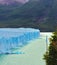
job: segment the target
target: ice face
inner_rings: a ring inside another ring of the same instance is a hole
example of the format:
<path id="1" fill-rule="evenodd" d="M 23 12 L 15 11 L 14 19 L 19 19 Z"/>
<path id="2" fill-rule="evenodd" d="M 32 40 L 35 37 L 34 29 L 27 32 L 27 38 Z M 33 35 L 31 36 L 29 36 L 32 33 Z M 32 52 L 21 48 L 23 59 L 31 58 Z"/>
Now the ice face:
<path id="1" fill-rule="evenodd" d="M 38 29 L 28 28 L 0 28 L 0 53 L 12 53 L 12 49 L 11 51 L 12 48 L 17 48 L 22 47 L 28 44 L 28 41 L 38 38 L 40 35 L 40 31 Z"/>

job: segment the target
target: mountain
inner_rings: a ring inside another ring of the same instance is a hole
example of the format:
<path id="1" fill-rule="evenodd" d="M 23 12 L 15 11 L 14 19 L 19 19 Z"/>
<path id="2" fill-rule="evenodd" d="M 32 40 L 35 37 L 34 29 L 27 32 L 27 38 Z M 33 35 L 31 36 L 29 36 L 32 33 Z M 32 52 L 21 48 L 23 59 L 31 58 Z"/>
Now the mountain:
<path id="1" fill-rule="evenodd" d="M 30 0 L 21 6 L 17 5 L 18 6 L 14 6 L 10 5 L 11 6 L 7 5 L 9 6 L 3 5 L 5 6 L 0 6 L 0 27 L 8 27 L 6 28 L 10 27 L 14 27 L 12 28 L 17 27 L 28 27 L 37 28 L 41 30 L 42 31 L 48 31 L 46 32 L 50 31 L 54 31 L 57 27 L 57 0 Z"/>

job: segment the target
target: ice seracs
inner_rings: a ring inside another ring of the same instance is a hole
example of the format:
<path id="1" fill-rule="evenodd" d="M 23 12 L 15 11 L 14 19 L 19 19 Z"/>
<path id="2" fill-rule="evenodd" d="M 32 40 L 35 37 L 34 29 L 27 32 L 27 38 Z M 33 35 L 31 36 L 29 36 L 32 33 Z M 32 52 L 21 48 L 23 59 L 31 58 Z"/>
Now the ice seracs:
<path id="1" fill-rule="evenodd" d="M 39 38 L 40 34 L 40 30 L 31 28 L 0 28 L 0 53 L 12 53 L 12 49 L 15 48 L 13 49 L 17 48 L 22 47 L 28 44 L 28 41 L 33 40 L 37 38 Z"/>

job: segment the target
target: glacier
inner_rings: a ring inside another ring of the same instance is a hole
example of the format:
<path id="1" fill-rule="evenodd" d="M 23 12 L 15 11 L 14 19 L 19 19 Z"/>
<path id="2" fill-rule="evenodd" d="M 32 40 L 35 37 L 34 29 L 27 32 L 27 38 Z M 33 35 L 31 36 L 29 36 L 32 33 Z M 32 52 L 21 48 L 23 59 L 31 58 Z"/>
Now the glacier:
<path id="1" fill-rule="evenodd" d="M 27 45 L 29 41 L 36 39 L 40 37 L 40 30 L 39 29 L 29 28 L 0 28 L 0 54 L 13 53 L 13 50 L 12 49 L 22 48 L 23 46 Z"/>

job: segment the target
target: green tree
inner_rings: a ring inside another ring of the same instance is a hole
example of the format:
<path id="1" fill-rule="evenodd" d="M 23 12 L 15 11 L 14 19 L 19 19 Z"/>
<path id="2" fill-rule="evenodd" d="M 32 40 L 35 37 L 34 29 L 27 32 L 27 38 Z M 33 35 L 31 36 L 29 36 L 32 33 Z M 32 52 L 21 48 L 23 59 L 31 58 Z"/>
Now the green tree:
<path id="1" fill-rule="evenodd" d="M 50 43 L 48 52 L 46 52 L 46 54 L 44 56 L 45 62 L 46 60 L 46 65 L 57 65 L 57 31 L 55 32 L 54 32 L 50 39 Z"/>

